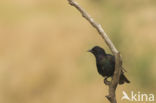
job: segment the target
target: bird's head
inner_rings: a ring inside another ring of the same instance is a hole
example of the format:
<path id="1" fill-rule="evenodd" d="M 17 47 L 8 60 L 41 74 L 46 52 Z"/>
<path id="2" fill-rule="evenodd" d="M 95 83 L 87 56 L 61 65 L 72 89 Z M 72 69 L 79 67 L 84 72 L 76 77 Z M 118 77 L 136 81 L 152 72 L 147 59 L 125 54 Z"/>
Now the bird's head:
<path id="1" fill-rule="evenodd" d="M 96 56 L 99 55 L 106 55 L 105 50 L 102 48 L 98 46 L 94 46 L 93 48 L 88 51 L 89 52 L 90 52 Z"/>

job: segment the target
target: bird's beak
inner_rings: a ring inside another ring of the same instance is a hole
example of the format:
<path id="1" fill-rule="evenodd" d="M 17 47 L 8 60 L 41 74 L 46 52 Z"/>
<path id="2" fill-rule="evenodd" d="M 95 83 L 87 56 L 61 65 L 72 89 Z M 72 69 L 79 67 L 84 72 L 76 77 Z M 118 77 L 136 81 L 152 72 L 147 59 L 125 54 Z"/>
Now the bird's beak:
<path id="1" fill-rule="evenodd" d="M 88 50 L 87 52 L 92 52 L 92 50 Z"/>

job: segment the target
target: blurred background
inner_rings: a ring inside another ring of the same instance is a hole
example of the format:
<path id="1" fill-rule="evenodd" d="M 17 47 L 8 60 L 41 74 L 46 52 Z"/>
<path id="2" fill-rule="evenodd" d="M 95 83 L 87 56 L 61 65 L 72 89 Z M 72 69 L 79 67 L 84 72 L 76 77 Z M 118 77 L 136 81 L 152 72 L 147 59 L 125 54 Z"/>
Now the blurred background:
<path id="1" fill-rule="evenodd" d="M 103 103 L 108 101 L 105 97 L 108 93 L 108 87 L 104 85 L 102 77 L 97 72 L 95 63 L 95 59 L 92 54 L 85 52 L 89 49 L 96 45 L 103 47 L 109 53 L 111 53 L 102 38 L 98 34 L 96 30 L 85 20 L 81 16 L 79 12 L 68 4 L 67 0 L 1 0 L 0 3 L 0 103 L 76 103 Z M 123 60 L 123 66 L 127 71 L 126 75 L 132 83 L 121 86 L 118 86 L 117 93 L 117 100 L 121 103 L 129 103 L 125 100 L 121 101 L 122 91 L 126 91 L 130 95 L 130 91 L 145 93 L 156 93 L 156 37 L 156 0 L 131 0 L 127 1 L 119 0 L 77 0 L 81 6 L 87 10 L 98 23 L 102 24 L 105 31 L 121 53 Z"/>

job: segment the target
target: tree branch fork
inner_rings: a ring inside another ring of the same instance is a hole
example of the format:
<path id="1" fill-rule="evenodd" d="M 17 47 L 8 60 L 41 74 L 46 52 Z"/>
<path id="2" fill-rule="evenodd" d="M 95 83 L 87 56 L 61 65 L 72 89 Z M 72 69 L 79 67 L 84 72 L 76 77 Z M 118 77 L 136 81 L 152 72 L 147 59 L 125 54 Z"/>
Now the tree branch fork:
<path id="1" fill-rule="evenodd" d="M 108 84 L 109 89 L 109 93 L 106 97 L 110 102 L 111 103 L 117 103 L 116 96 L 115 92 L 118 85 L 120 75 L 121 71 L 122 60 L 120 54 L 120 53 L 115 47 L 111 40 L 110 40 L 108 36 L 104 31 L 104 30 L 100 24 L 96 23 L 92 17 L 76 2 L 73 0 L 68 0 L 69 4 L 77 9 L 88 22 L 97 30 L 100 35 L 104 40 L 107 45 L 115 57 L 115 69 L 113 77 L 111 81 L 110 82 L 105 79 L 104 82 L 107 86 Z"/>

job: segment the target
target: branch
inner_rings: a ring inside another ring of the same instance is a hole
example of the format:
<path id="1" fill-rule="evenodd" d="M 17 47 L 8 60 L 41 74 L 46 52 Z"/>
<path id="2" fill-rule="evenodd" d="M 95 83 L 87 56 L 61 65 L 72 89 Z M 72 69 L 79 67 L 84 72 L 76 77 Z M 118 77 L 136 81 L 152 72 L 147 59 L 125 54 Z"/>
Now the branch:
<path id="1" fill-rule="evenodd" d="M 108 81 L 105 80 L 104 82 L 109 86 L 109 95 L 105 97 L 107 97 L 107 98 L 110 102 L 111 103 L 117 103 L 116 98 L 115 92 L 119 81 L 119 77 L 121 72 L 121 68 L 122 62 L 119 51 L 117 50 L 112 42 L 104 31 L 104 30 L 100 24 L 96 23 L 92 17 L 81 7 L 80 7 L 78 3 L 73 0 L 68 0 L 69 4 L 75 7 L 82 15 L 98 32 L 104 40 L 107 45 L 115 57 L 115 69 L 113 77 L 111 82 L 109 84 Z"/>

